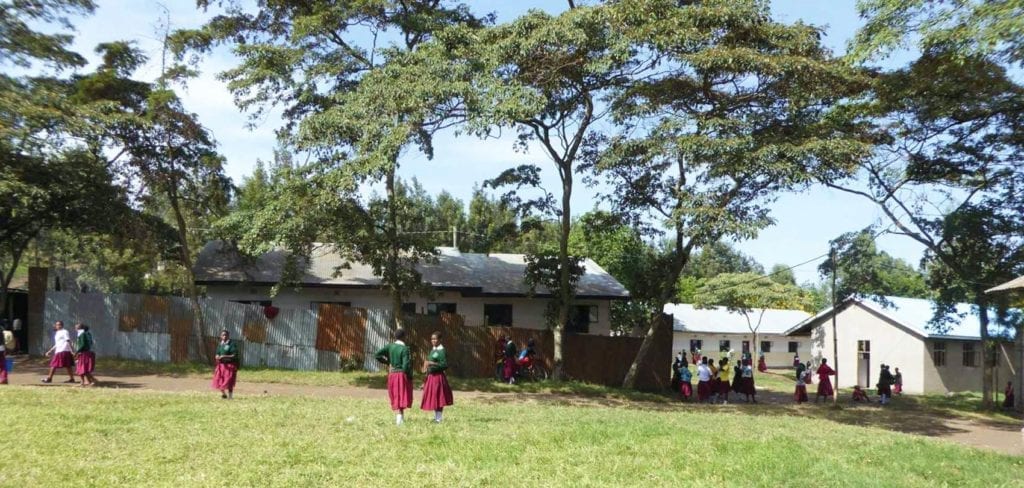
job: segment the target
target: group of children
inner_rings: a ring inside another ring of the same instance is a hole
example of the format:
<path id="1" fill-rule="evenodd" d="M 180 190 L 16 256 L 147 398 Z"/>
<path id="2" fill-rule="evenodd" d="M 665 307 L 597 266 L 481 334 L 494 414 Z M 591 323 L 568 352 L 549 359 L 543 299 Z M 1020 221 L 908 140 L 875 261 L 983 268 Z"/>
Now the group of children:
<path id="1" fill-rule="evenodd" d="M 891 373 L 888 365 L 882 364 L 878 383 L 876 385 L 880 404 L 887 405 L 891 400 L 893 394 L 901 394 L 903 381 L 899 368 L 895 368 L 895 374 Z M 808 402 L 807 385 L 812 384 L 811 362 L 801 363 L 798 357 L 794 359 L 796 382 L 794 400 L 798 403 Z M 815 373 L 818 377 L 818 387 L 816 393 L 815 404 L 823 398 L 827 399 L 835 394 L 830 378 L 837 373 L 828 364 L 827 359 L 823 358 Z M 851 399 L 855 402 L 870 402 L 870 398 L 865 390 L 858 385 L 854 385 Z"/>
<path id="2" fill-rule="evenodd" d="M 78 383 L 82 387 L 88 387 L 95 386 L 96 382 L 93 373 L 95 366 L 95 343 L 87 325 L 80 323 L 76 324 L 76 337 L 73 344 L 69 331 L 65 329 L 62 321 L 56 321 L 54 325 L 54 344 L 44 355 L 51 358 L 48 375 L 41 380 L 44 383 L 52 383 L 56 371 L 60 369 L 66 369 L 69 378 L 66 383 Z M 79 375 L 80 381 L 75 379 L 75 375 Z"/>
<path id="3" fill-rule="evenodd" d="M 694 353 L 694 361 L 697 365 L 696 371 L 697 379 L 696 396 L 699 403 L 728 403 L 730 391 L 744 396 L 746 403 L 757 403 L 753 369 L 750 358 L 745 356 L 734 365 L 730 365 L 730 358 L 726 354 L 716 364 L 715 360 L 706 356 L 698 357 L 698 353 Z M 686 353 L 681 351 L 677 356 L 673 364 L 673 388 L 680 393 L 683 401 L 689 401 L 694 392 L 692 381 L 693 375 L 686 357 Z"/>
<path id="4" fill-rule="evenodd" d="M 519 373 L 520 372 L 531 367 L 533 363 L 536 352 L 534 339 L 528 339 L 525 347 L 521 350 L 517 350 L 517 345 L 510 338 L 500 335 L 495 345 L 496 378 L 502 381 L 510 384 L 514 384 Z"/>

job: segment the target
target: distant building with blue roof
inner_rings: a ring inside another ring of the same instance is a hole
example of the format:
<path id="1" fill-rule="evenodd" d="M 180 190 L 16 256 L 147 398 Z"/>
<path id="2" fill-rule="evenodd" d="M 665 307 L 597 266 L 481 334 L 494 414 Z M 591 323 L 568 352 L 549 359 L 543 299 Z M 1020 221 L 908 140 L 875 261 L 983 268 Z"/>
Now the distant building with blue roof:
<path id="1" fill-rule="evenodd" d="M 946 316 L 940 328 L 931 326 L 935 308 L 931 300 L 896 297 L 884 297 L 888 304 L 875 300 L 851 297 L 841 302 L 836 313 L 836 325 L 838 358 L 833 358 L 832 307 L 793 326 L 785 334 L 789 336 L 806 338 L 812 346 L 812 355 L 816 365 L 823 357 L 839 369 L 839 386 L 844 387 L 859 385 L 874 388 L 882 364 L 887 364 L 894 373 L 898 366 L 903 376 L 904 391 L 911 393 L 942 393 L 960 391 L 980 391 L 982 387 L 980 324 L 976 308 L 968 304 L 957 304 L 954 312 Z M 997 367 L 994 380 L 994 391 L 1001 391 L 1008 380 L 1016 380 L 1015 375 L 1020 374 L 1019 355 L 1013 342 L 1014 330 L 1011 324 L 1000 324 L 993 310 L 990 316 L 989 336 L 997 340 L 996 353 Z M 1019 312 L 1014 312 L 1010 320 L 1020 319 Z"/>
<path id="2" fill-rule="evenodd" d="M 717 358 L 722 351 L 734 351 L 734 359 L 738 359 L 743 352 L 749 352 L 755 359 L 762 353 L 769 367 L 791 367 L 794 354 L 806 359 L 811 355 L 811 344 L 807 338 L 785 336 L 786 332 L 795 325 L 811 317 L 809 313 L 799 310 L 755 309 L 747 316 L 739 312 L 729 310 L 725 307 L 699 308 L 689 304 L 666 304 L 662 312 L 673 317 L 673 354 L 684 350 L 691 354 L 698 349 L 705 355 Z M 754 329 L 758 333 L 755 344 Z"/>

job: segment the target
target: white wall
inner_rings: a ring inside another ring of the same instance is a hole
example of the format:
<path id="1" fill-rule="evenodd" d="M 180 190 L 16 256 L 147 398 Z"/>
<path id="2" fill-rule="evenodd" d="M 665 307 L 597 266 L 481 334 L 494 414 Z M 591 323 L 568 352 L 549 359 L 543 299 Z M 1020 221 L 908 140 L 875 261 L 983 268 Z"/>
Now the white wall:
<path id="1" fill-rule="evenodd" d="M 925 393 L 924 362 L 926 358 L 924 342 L 916 335 L 872 313 L 859 305 L 853 305 L 841 311 L 837 316 L 839 387 L 851 387 L 857 384 L 873 389 L 878 378 L 880 364 L 888 364 L 892 370 L 898 366 L 903 374 L 904 391 L 911 393 Z M 812 331 L 814 367 L 819 363 L 821 358 L 828 358 L 830 365 L 836 369 L 836 360 L 833 355 L 832 320 L 826 320 Z M 859 358 L 857 353 L 858 341 L 870 340 L 868 378 L 858 377 Z"/>
<path id="2" fill-rule="evenodd" d="M 773 368 L 792 367 L 793 354 L 789 353 L 788 342 L 797 342 L 798 352 L 802 360 L 806 361 L 811 358 L 812 348 L 810 337 L 806 336 L 787 336 L 776 334 L 758 334 L 757 344 L 753 344 L 753 334 L 723 334 L 688 332 L 681 332 L 675 331 L 673 335 L 673 357 L 680 351 L 685 351 L 689 354 L 690 340 L 703 340 L 703 353 L 718 356 L 720 340 L 730 340 L 730 346 L 735 352 L 735 357 L 739 357 L 742 350 L 742 340 L 751 341 L 751 351 L 756 360 L 757 354 L 756 350 L 760 348 L 760 341 L 771 341 L 771 351 L 765 354 L 765 359 L 768 366 Z"/>
<path id="3" fill-rule="evenodd" d="M 243 301 L 272 300 L 274 306 L 282 308 L 292 308 L 309 309 L 311 302 L 349 302 L 353 307 L 376 308 L 391 308 L 390 296 L 384 291 L 368 289 L 333 289 L 325 288 L 283 289 L 271 300 L 268 287 L 206 285 L 207 296 L 214 299 Z M 464 316 L 467 325 L 478 326 L 484 323 L 484 304 L 512 304 L 514 327 L 541 329 L 546 328 L 544 316 L 548 300 L 541 298 L 513 297 L 462 297 L 460 292 L 442 291 L 433 300 L 421 297 L 411 298 L 406 301 L 416 303 L 417 313 L 426 313 L 427 302 L 445 302 L 456 303 L 457 313 Z M 610 333 L 610 300 L 576 300 L 575 305 L 598 305 L 598 322 L 591 325 L 589 334 L 606 335 Z"/>

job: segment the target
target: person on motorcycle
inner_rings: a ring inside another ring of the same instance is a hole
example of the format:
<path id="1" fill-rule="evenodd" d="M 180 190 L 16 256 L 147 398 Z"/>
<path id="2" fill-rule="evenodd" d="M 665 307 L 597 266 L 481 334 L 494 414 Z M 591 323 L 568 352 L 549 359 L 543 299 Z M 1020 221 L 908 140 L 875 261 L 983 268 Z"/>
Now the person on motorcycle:
<path id="1" fill-rule="evenodd" d="M 535 347 L 535 343 L 534 339 L 528 339 L 526 346 L 518 355 L 517 364 L 521 370 L 527 370 L 533 365 L 533 358 L 536 354 Z"/>

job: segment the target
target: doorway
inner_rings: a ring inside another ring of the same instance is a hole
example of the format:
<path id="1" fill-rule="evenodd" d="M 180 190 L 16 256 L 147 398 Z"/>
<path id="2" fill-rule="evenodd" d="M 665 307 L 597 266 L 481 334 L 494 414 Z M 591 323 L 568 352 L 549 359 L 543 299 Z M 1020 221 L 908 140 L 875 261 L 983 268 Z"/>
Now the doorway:
<path id="1" fill-rule="evenodd" d="M 862 385 L 866 388 L 869 388 L 871 368 L 870 363 L 870 341 L 862 340 L 858 342 L 858 363 L 857 384 Z"/>

